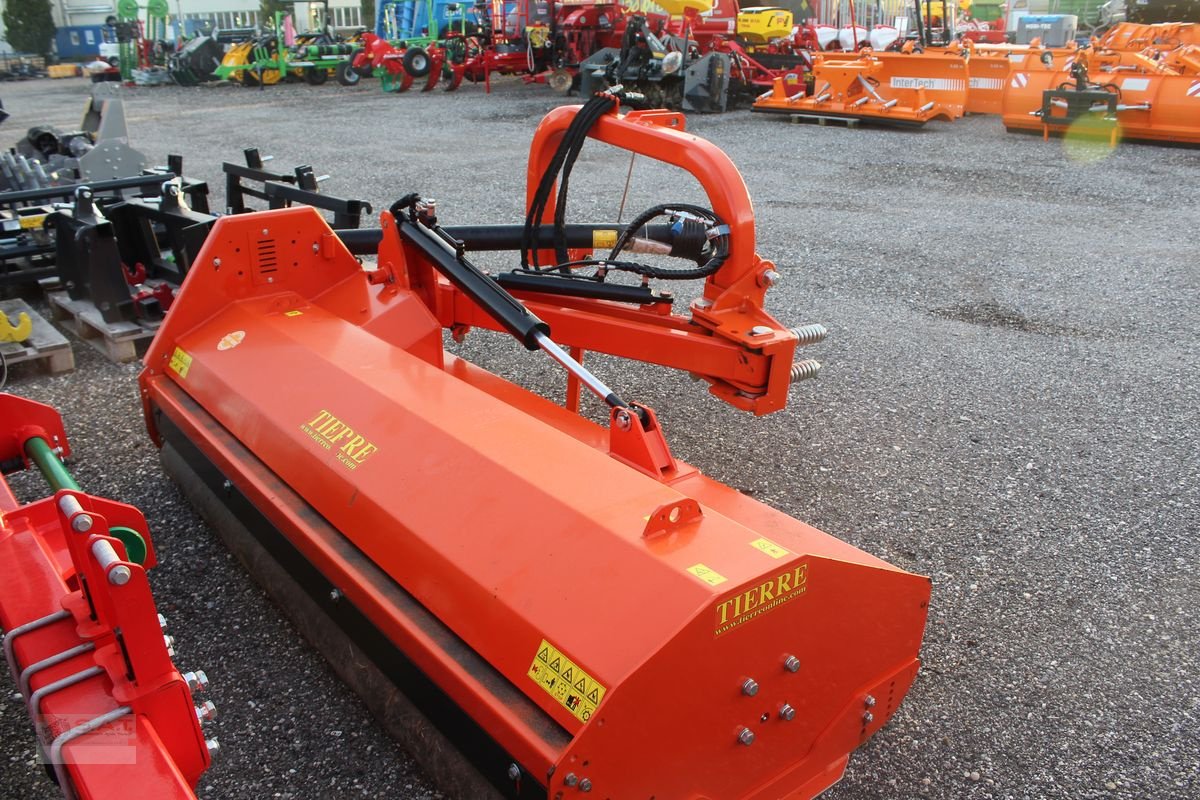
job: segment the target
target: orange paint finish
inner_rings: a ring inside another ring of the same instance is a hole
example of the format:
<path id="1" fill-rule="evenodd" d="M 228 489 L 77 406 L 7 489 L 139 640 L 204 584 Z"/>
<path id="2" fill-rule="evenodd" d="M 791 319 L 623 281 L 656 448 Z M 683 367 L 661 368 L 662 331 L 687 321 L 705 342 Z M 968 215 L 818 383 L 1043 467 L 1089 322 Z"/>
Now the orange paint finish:
<path id="1" fill-rule="evenodd" d="M 1048 66 L 1033 52 L 1020 64 L 1014 64 L 1004 95 L 1003 122 L 1008 130 L 1037 131 L 1045 136 L 1052 132 L 1061 132 L 1061 124 L 1046 125 L 1040 115 L 1034 113 L 1042 108 L 1044 91 L 1075 84 L 1071 71 L 1071 64 L 1082 59 L 1087 65 L 1089 84 L 1118 95 L 1118 107 L 1113 128 L 1113 140 L 1126 139 L 1200 145 L 1200 47 L 1185 45 L 1153 57 L 1139 52 L 1081 49 L 1065 61 L 1055 60 Z M 1104 115 L 1098 111 L 1091 116 L 1099 121 Z M 1054 116 L 1061 116 L 1061 111 L 1052 108 Z"/>
<path id="2" fill-rule="evenodd" d="M 616 409 L 603 427 L 442 351 L 441 330 L 491 325 L 484 315 L 402 243 L 385 216 L 379 273 L 369 274 L 338 244 L 326 248 L 328 229 L 315 211 L 301 208 L 219 219 L 147 355 L 141 382 L 152 436 L 160 413 L 182 432 L 279 531 L 435 683 L 555 796 L 586 778 L 600 797 L 810 798 L 841 776 L 848 754 L 890 718 L 914 677 L 929 595 L 928 579 L 904 572 L 700 474 L 672 456 L 655 418 Z M 731 227 L 735 257 L 708 284 L 693 325 L 654 310 L 593 301 L 530 297 L 560 344 L 697 368 L 725 398 L 759 413 L 783 403 L 795 336 L 775 323 L 758 344 L 742 325 L 763 318 L 763 262 L 753 253 L 753 215 L 740 178 L 716 148 L 658 123 L 674 116 L 610 116 L 598 123 L 595 137 L 700 172 L 715 209 Z M 544 641 L 589 676 L 582 689 L 529 676 Z M 420 619 L 430 613 L 489 667 L 466 670 Z M 532 161 L 541 162 L 575 111 L 558 108 L 538 129 Z M 494 691 L 493 669 L 520 693 L 519 702 Z M 265 248 L 275 269 L 264 271 L 254 253 Z M 233 348 L 218 347 L 233 330 L 245 333 Z M 761 393 L 739 398 L 733 378 Z M 389 581 L 399 584 L 412 599 L 400 603 Z M 753 745 L 737 743 L 743 727 L 755 735 Z"/>
<path id="3" fill-rule="evenodd" d="M 920 54 L 863 51 L 856 55 L 815 54 L 813 66 L 813 91 L 811 95 L 793 89 L 784 77 L 776 78 L 771 91 L 760 96 L 752 106 L 755 111 L 812 116 L 843 117 L 875 121 L 885 124 L 919 126 L 938 118 L 951 121 L 962 116 L 967 102 L 968 75 L 967 62 L 960 53 L 941 50 L 930 50 Z"/>

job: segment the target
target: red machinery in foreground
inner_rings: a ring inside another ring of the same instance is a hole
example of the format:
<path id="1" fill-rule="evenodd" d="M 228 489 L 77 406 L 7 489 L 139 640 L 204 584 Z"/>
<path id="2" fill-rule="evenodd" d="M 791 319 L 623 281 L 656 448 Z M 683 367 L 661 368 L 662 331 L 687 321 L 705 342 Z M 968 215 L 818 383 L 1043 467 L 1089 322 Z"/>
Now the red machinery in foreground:
<path id="1" fill-rule="evenodd" d="M 26 467 L 38 468 L 56 493 L 33 503 L 19 504 L 6 481 L 0 477 L 0 624 L 5 632 L 3 650 L 15 684 L 36 728 L 41 759 L 68 799 L 115 800 L 132 796 L 169 800 L 195 798 L 192 790 L 217 748 L 216 739 L 205 740 L 200 723 L 216 713 L 211 701 L 193 708 L 191 691 L 204 688 L 208 681 L 202 672 L 181 675 L 172 663 L 171 638 L 164 636 L 145 573 L 156 562 L 144 518 L 136 508 L 82 492 L 59 460 L 71 452 L 60 417 L 52 408 L 8 394 L 0 394 L 0 465 L 6 473 Z"/>
<path id="2" fill-rule="evenodd" d="M 141 382 L 148 428 L 181 488 L 381 718 L 457 797 L 812 798 L 839 779 L 852 752 L 891 718 L 915 677 L 930 591 L 929 579 L 905 572 L 711 479 L 674 457 L 653 409 L 624 398 L 581 365 L 585 349 L 686 369 L 725 402 L 760 415 L 783 408 L 790 383 L 816 372 L 815 361 L 796 362 L 796 348 L 823 338 L 821 326 L 788 329 L 763 308 L 766 291 L 781 275 L 755 252 L 755 221 L 745 183 L 719 148 L 684 131 L 684 116 L 666 111 L 617 114 L 617 98 L 601 94 L 582 106 L 555 108 L 539 125 L 530 151 L 527 225 L 442 226 L 449 210 L 410 194 L 381 216 L 381 230 L 334 233 L 313 210 L 298 208 L 220 219 L 146 356 Z M 668 202 L 622 225 L 569 224 L 564 218 L 568 176 L 587 137 L 684 169 L 700 182 L 712 208 Z M 503 331 L 567 369 L 568 402 L 561 406 L 446 352 L 443 329 L 459 340 L 475 327 Z M 488 276 L 467 258 L 475 250 L 510 250 L 523 266 Z M 698 296 L 682 309 L 658 284 L 666 278 L 704 280 Z M 603 425 L 576 414 L 581 388 L 594 394 L 605 409 Z M 376 252 L 377 267 L 364 269 L 354 255 Z"/>

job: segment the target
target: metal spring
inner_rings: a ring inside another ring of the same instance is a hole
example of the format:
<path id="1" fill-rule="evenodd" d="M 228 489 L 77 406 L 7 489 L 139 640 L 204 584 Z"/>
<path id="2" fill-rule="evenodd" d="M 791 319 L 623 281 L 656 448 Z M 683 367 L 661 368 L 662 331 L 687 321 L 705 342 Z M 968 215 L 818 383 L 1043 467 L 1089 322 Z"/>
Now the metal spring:
<path id="1" fill-rule="evenodd" d="M 821 369 L 821 365 L 818 361 L 809 359 L 793 364 L 790 371 L 790 383 L 796 383 L 816 377 L 819 373 Z"/>
<path id="2" fill-rule="evenodd" d="M 790 332 L 797 336 L 797 346 L 804 346 L 818 343 L 824 340 L 828 336 L 828 331 L 823 325 L 814 323 L 790 329 Z"/>

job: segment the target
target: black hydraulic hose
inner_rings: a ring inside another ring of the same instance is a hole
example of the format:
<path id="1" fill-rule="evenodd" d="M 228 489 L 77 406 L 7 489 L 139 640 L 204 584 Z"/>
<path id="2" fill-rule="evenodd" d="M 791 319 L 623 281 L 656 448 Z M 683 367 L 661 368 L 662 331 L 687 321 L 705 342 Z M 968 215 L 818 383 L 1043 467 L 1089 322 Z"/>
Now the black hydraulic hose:
<path id="1" fill-rule="evenodd" d="M 657 279 L 670 280 L 683 280 L 705 278 L 719 270 L 729 256 L 729 235 L 727 225 L 711 210 L 687 204 L 656 205 L 637 216 L 621 234 L 609 255 L 609 259 L 613 268 Z M 652 219 L 675 211 L 683 212 L 712 221 L 707 233 L 712 245 L 712 253 L 706 262 L 693 269 L 665 269 L 643 264 L 616 261 L 631 239 Z"/>
<path id="2" fill-rule="evenodd" d="M 573 120 L 556 154 L 556 162 L 552 173 L 548 172 L 539 188 L 540 195 L 534 218 L 530 223 L 536 225 L 545 213 L 545 208 L 559 172 L 565 170 L 559 190 L 555 215 L 555 241 L 556 255 L 559 262 L 567 260 L 565 247 L 562 243 L 560 231 L 564 222 L 566 195 L 568 189 L 570 172 L 591 128 L 599 118 L 611 109 L 611 100 L 605 97 L 597 96 L 588 101 Z M 535 247 L 534 253 L 535 263 L 537 256 Z"/>
<path id="3" fill-rule="evenodd" d="M 550 194 L 553 190 L 559 174 L 569 157 L 572 165 L 588 133 L 598 119 L 612 108 L 612 97 L 605 95 L 597 95 L 584 104 L 568 127 L 563 137 L 539 183 L 527 214 L 523 239 L 521 263 L 523 268 L 529 266 L 529 253 L 533 253 L 534 265 L 537 266 L 537 251 L 540 247 L 540 239 L 537 234 L 537 229 L 546 209 Z M 566 185 L 559 188 L 558 208 L 565 209 Z M 560 261 L 566 261 L 565 246 Z M 556 219 L 556 228 L 562 223 Z M 556 244 L 559 237 L 556 232 Z"/>

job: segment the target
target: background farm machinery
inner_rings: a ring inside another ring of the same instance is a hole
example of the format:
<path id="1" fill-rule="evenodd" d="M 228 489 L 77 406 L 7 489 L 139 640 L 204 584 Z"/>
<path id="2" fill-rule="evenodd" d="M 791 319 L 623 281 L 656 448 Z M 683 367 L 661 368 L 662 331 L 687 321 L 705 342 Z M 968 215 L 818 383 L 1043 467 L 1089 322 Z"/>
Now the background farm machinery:
<path id="1" fill-rule="evenodd" d="M 804 55 L 773 35 L 785 29 L 791 36 L 791 13 L 778 9 L 751 9 L 739 14 L 736 3 L 664 4 L 643 15 L 615 3 L 583 3 L 519 0 L 515 3 L 481 2 L 467 8 L 456 5 L 438 6 L 446 14 L 436 36 L 428 26 L 397 42 L 378 30 L 355 61 L 360 75 L 370 71 L 382 79 L 385 91 L 405 91 L 422 78 L 422 89 L 432 89 L 442 79 L 446 90 L 458 89 L 464 79 L 489 86 L 492 74 L 521 74 L 526 82 L 545 83 L 563 94 L 577 88 L 586 94 L 618 83 L 612 69 L 601 75 L 602 69 L 628 60 L 626 86 L 637 85 L 647 104 L 721 111 L 727 105 L 723 80 L 704 80 L 715 87 L 715 97 L 682 105 L 683 88 L 674 91 L 675 72 L 720 77 L 729 74 L 735 86 L 765 88 L 776 73 L 805 63 Z M 435 19 L 433 1 L 427 0 L 425 14 L 408 14 L 405 21 Z M 694 63 L 710 53 L 717 54 L 700 64 Z M 745 39 L 740 36 L 739 23 L 745 28 Z M 395 35 L 395 24 L 386 33 Z M 704 89 L 690 92 L 694 98 Z"/>
<path id="2" fill-rule="evenodd" d="M 326 82 L 332 73 L 344 81 L 342 76 L 348 73 L 354 56 L 362 47 L 357 37 L 344 41 L 328 30 L 295 34 L 290 32 L 290 17 L 276 11 L 273 28 L 251 40 L 236 44 L 229 49 L 214 74 L 218 79 L 235 81 L 244 85 L 261 87 L 278 83 L 283 80 L 302 79 L 312 85 L 320 85 Z"/>

